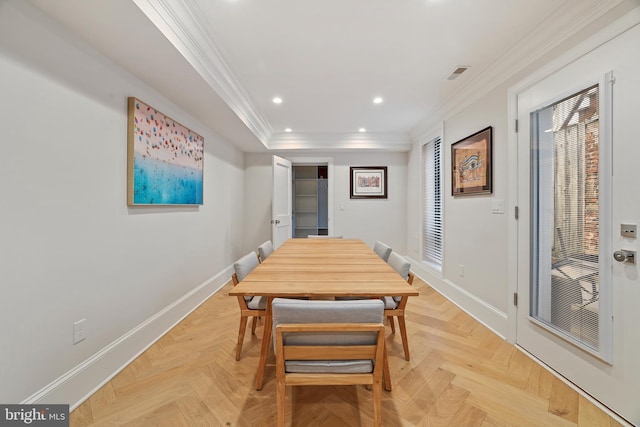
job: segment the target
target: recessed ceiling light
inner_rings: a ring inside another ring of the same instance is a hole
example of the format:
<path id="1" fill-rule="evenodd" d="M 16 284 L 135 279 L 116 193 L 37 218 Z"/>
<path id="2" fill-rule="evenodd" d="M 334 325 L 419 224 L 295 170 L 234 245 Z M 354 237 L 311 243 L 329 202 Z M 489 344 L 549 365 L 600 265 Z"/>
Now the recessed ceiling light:
<path id="1" fill-rule="evenodd" d="M 381 97 L 377 97 L 373 99 L 373 103 L 375 104 L 379 104 L 383 102 L 383 99 Z"/>
<path id="2" fill-rule="evenodd" d="M 281 98 L 279 97 L 274 97 L 272 100 L 273 103 L 276 104 L 281 104 L 283 102 Z"/>
<path id="3" fill-rule="evenodd" d="M 287 128 L 286 127 L 285 132 L 289 133 L 292 132 L 292 129 L 290 128 Z"/>
<path id="4" fill-rule="evenodd" d="M 357 130 L 361 133 L 366 132 L 366 129 L 362 127 Z"/>

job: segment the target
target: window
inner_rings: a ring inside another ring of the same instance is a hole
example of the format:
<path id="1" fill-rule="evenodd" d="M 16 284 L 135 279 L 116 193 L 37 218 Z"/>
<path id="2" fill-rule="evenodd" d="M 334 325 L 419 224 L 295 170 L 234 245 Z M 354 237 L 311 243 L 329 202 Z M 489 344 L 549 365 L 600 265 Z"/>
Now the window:
<path id="1" fill-rule="evenodd" d="M 600 218 L 599 189 L 599 89 L 597 85 L 588 88 L 556 103 L 532 113 L 532 132 L 533 136 L 532 155 L 532 220 L 533 228 L 531 316 L 548 326 L 553 331 L 577 344 L 597 351 L 599 347 L 600 310 L 599 239 Z"/>
<path id="2" fill-rule="evenodd" d="M 441 155 L 441 139 L 437 138 L 423 145 L 422 152 L 424 176 L 423 243 L 423 260 L 440 270 L 442 261 L 442 222 Z"/>

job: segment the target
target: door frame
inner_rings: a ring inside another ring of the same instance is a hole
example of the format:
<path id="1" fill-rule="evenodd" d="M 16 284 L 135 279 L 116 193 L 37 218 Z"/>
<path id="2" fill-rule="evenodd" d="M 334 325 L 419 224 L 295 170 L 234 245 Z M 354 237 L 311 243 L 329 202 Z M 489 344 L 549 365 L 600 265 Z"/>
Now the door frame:
<path id="1" fill-rule="evenodd" d="M 330 235 L 334 234 L 334 170 L 333 157 L 284 157 L 291 162 L 293 166 L 316 165 L 327 165 L 328 202 L 327 212 L 328 216 L 328 234 Z"/>
<path id="2" fill-rule="evenodd" d="M 530 106 L 530 110 L 521 112 L 521 116 L 530 114 L 575 94 L 593 85 L 598 86 L 600 92 L 599 97 L 599 145 L 600 149 L 599 168 L 599 217 L 600 227 L 599 240 L 600 292 L 599 317 L 605 322 L 599 324 L 599 348 L 597 352 L 579 344 L 569 336 L 564 334 L 527 314 L 527 321 L 532 322 L 552 335 L 563 340 L 593 357 L 611 365 L 613 356 L 613 322 L 605 320 L 612 318 L 612 259 L 611 261 L 613 228 L 612 215 L 612 140 L 612 125 L 613 113 L 612 108 L 613 72 L 609 71 L 604 74 L 595 73 L 591 78 L 587 77 L 565 88 L 550 99 L 546 99 L 540 104 L 534 104 Z M 531 231 L 532 213 L 524 210 L 532 209 L 531 200 L 531 190 L 525 194 L 519 195 L 529 200 L 520 200 L 521 208 L 520 214 L 521 220 L 529 220 L 529 230 L 520 235 L 530 235 Z M 530 132 L 530 121 L 526 128 L 524 123 L 520 124 L 520 132 Z M 529 277 L 531 277 L 531 252 L 529 254 Z M 519 309 L 529 311 L 530 307 L 521 304 Z M 522 170 L 518 169 L 519 179 L 529 179 L 520 175 Z M 531 162 L 530 155 L 518 152 L 519 156 L 527 156 Z M 517 328 L 518 319 L 523 319 L 521 312 L 515 323 Z M 521 261 L 517 259 L 516 264 L 519 269 Z M 518 286 L 517 280 L 523 280 L 519 276 L 514 285 Z M 531 249 L 531 241 L 529 236 L 529 249 Z M 529 175 L 533 172 L 528 170 Z"/>

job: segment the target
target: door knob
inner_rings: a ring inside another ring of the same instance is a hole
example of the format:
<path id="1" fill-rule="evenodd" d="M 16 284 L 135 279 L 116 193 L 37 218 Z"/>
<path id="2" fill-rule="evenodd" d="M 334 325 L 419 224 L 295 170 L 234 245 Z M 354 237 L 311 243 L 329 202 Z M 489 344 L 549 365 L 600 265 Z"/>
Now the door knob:
<path id="1" fill-rule="evenodd" d="M 616 261 L 621 262 L 632 264 L 635 264 L 635 257 L 636 253 L 635 251 L 625 250 L 619 250 L 614 252 L 613 256 Z"/>

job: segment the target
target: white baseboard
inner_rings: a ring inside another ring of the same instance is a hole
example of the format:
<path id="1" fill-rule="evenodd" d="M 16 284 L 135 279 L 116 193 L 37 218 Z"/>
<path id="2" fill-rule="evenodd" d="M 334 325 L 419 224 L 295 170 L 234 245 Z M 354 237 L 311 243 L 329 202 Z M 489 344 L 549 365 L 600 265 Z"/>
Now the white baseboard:
<path id="1" fill-rule="evenodd" d="M 504 339 L 508 328 L 508 318 L 507 313 L 501 311 L 472 294 L 456 285 L 455 283 L 437 276 L 432 270 L 425 266 L 420 262 L 413 259 L 409 259 L 411 263 L 411 270 L 414 274 L 427 283 L 438 292 L 444 296 L 454 304 L 485 326 Z"/>
<path id="2" fill-rule="evenodd" d="M 20 403 L 27 404 L 54 403 L 69 402 L 71 411 L 77 407 L 111 379 L 142 353 L 227 283 L 231 274 L 231 266 L 209 279 L 162 310 L 105 347 L 91 357 L 69 371 Z"/>

